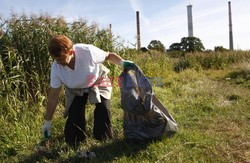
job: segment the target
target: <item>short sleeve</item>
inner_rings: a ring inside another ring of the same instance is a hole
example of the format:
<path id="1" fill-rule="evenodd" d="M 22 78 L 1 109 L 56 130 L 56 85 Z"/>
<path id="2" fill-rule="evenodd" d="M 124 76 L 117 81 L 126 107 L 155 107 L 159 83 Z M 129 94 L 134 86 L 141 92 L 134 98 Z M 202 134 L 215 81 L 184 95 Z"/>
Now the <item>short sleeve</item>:
<path id="1" fill-rule="evenodd" d="M 59 88 L 62 84 L 62 83 L 58 75 L 55 62 L 52 64 L 50 78 L 50 86 L 53 88 Z"/>
<path id="2" fill-rule="evenodd" d="M 107 55 L 107 52 L 104 51 L 99 48 L 92 45 L 91 47 L 90 45 L 90 51 L 92 55 L 93 59 L 95 63 L 100 63 L 104 62 Z"/>

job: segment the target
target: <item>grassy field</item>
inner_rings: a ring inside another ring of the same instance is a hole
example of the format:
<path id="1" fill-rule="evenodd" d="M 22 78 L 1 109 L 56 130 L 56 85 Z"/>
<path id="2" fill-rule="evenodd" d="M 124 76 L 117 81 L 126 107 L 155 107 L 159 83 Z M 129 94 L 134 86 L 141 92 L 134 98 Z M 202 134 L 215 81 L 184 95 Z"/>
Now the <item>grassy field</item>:
<path id="1" fill-rule="evenodd" d="M 111 107 L 112 111 L 112 122 L 116 139 L 103 142 L 96 141 L 92 135 L 93 113 L 94 106 L 88 104 L 87 111 L 87 132 L 88 136 L 85 142 L 81 144 L 80 148 L 89 151 L 95 152 L 96 157 L 91 159 L 84 159 L 75 157 L 75 152 L 65 144 L 63 134 L 65 120 L 63 117 L 64 103 L 62 94 L 61 102 L 55 114 L 52 124 L 52 137 L 46 141 L 42 139 L 41 130 L 47 100 L 45 95 L 40 94 L 37 100 L 32 102 L 28 102 L 15 99 L 9 99 L 1 98 L 0 101 L 1 112 L 0 117 L 1 132 L 0 139 L 0 162 L 223 162 L 227 163 L 232 162 L 250 162 L 250 71 L 249 52 L 240 54 L 246 58 L 232 62 L 225 61 L 230 55 L 224 54 L 223 64 L 218 64 L 215 62 L 208 68 L 202 65 L 202 60 L 199 65 L 194 60 L 202 56 L 195 54 L 184 58 L 191 63 L 177 70 L 175 67 L 180 65 L 181 59 L 177 58 L 170 58 L 161 54 L 140 54 L 140 57 L 131 56 L 127 58 L 132 60 L 141 67 L 144 73 L 149 77 L 160 77 L 162 81 L 155 81 L 154 85 L 154 90 L 156 95 L 166 107 L 178 123 L 179 131 L 172 137 L 165 137 L 160 140 L 154 140 L 146 142 L 128 142 L 123 139 L 123 112 L 120 105 L 120 93 L 119 88 L 115 87 L 113 91 Z M 118 75 L 122 70 L 114 66 L 115 74 Z"/>

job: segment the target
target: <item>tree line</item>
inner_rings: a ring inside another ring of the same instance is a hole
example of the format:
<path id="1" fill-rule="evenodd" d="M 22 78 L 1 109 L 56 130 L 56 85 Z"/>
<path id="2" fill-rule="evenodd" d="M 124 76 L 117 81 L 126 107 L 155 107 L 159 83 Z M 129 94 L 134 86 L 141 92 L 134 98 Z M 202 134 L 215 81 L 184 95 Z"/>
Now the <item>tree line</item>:
<path id="1" fill-rule="evenodd" d="M 171 51 L 184 52 L 184 53 L 189 52 L 200 52 L 205 50 L 205 48 L 200 39 L 196 37 L 183 37 L 180 42 L 172 43 L 169 47 L 169 49 L 166 49 L 164 45 L 158 40 L 152 40 L 147 47 L 143 47 L 140 49 L 144 52 L 148 51 L 149 50 L 155 50 L 161 52 Z M 227 49 L 222 46 L 215 46 L 214 49 L 214 51 L 226 51 Z"/>

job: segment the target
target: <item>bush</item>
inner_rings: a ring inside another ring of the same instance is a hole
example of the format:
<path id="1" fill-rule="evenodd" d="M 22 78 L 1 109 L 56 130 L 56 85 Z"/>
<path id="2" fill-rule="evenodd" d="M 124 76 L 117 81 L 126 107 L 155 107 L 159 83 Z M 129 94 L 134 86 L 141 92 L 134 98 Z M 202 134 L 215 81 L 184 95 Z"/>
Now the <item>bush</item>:
<path id="1" fill-rule="evenodd" d="M 222 52 L 229 51 L 227 49 L 222 46 L 215 46 L 214 49 L 215 52 Z"/>
<path id="2" fill-rule="evenodd" d="M 250 52 L 245 52 L 241 51 L 235 52 L 227 51 L 229 52 L 222 52 L 224 53 L 218 52 L 200 52 L 190 53 L 186 53 L 184 57 L 178 57 L 178 61 L 174 64 L 174 69 L 177 73 L 178 72 L 182 71 L 188 68 L 194 68 L 198 70 L 201 68 L 205 70 L 210 69 L 223 69 L 231 64 L 238 63 L 242 61 L 246 61 L 249 60 L 250 56 Z M 169 54 L 173 53 L 171 52 L 167 53 Z M 176 53 L 172 54 L 175 55 L 175 54 Z"/>
<path id="3" fill-rule="evenodd" d="M 183 58 L 185 59 L 180 59 L 179 61 L 174 64 L 174 69 L 176 72 L 180 72 L 186 69 L 194 67 L 193 66 L 189 59 Z"/>
<path id="4" fill-rule="evenodd" d="M 169 51 L 168 50 L 167 55 L 173 58 L 179 58 L 185 56 L 185 53 L 182 51 Z"/>

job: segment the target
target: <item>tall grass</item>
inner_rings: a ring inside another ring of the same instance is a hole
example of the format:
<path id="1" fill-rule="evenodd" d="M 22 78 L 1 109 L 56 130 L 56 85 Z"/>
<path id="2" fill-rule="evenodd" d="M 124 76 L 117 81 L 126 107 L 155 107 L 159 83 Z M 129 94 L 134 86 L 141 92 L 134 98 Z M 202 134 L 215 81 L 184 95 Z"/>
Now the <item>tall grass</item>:
<path id="1" fill-rule="evenodd" d="M 186 53 L 184 57 L 180 57 L 182 58 L 176 62 L 174 68 L 176 72 L 178 72 L 184 70 L 188 68 L 203 69 L 223 69 L 227 67 L 232 64 L 244 61 L 249 60 L 250 54 L 250 52 L 248 51 L 226 51 L 224 52 L 212 52 Z"/>

